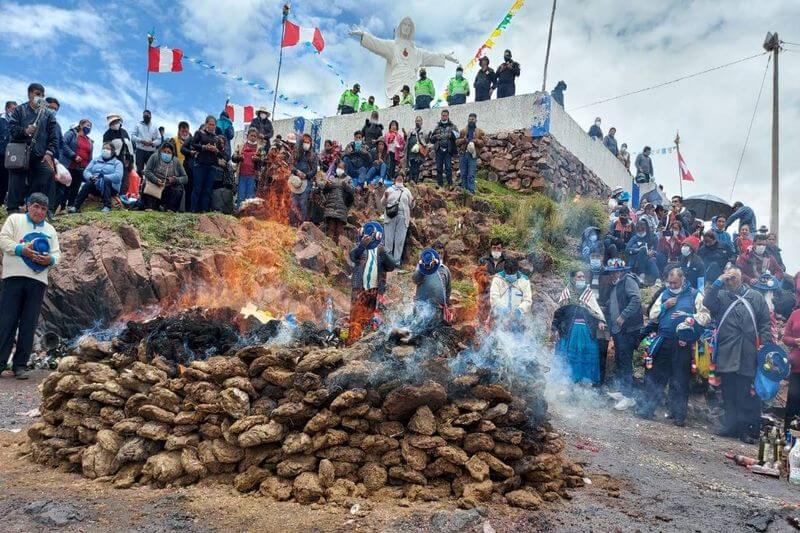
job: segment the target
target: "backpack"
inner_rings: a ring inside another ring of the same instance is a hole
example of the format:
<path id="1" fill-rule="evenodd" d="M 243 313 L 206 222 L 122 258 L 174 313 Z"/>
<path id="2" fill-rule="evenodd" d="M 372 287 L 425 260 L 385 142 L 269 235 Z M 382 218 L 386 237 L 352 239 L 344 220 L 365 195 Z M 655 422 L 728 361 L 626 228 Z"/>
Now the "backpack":
<path id="1" fill-rule="evenodd" d="M 757 395 L 764 401 L 768 401 L 774 398 L 777 394 L 779 390 L 781 381 L 788 378 L 790 373 L 790 365 L 785 350 L 774 344 L 766 344 L 758 351 L 758 365 L 753 387 Z"/>

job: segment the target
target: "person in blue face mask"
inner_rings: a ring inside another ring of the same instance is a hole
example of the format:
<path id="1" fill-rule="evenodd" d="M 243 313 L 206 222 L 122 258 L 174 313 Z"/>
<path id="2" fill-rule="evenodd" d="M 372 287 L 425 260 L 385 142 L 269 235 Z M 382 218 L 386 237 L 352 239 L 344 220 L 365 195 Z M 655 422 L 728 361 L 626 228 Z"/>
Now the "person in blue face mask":
<path id="1" fill-rule="evenodd" d="M 347 174 L 351 179 L 355 187 L 362 188 L 367 179 L 367 174 L 372 164 L 372 157 L 368 145 L 364 141 L 362 131 L 359 130 L 354 133 L 354 140 L 345 147 L 343 159 Z"/>
<path id="2" fill-rule="evenodd" d="M 511 329 L 516 329 L 521 327 L 526 316 L 530 315 L 532 303 L 532 292 L 529 278 L 519 271 L 519 265 L 517 259 L 507 258 L 505 262 L 504 269 L 493 277 L 490 289 L 490 300 L 492 313 L 496 322 Z"/>
<path id="3" fill-rule="evenodd" d="M 150 158 L 145 166 L 144 177 L 147 182 L 143 191 L 140 204 L 140 209 L 152 209 L 167 210 L 177 212 L 180 208 L 181 200 L 184 193 L 184 187 L 188 179 L 184 168 L 175 154 L 176 150 L 171 141 L 167 141 Z"/>
<path id="4" fill-rule="evenodd" d="M 573 383 L 586 383 L 594 385 L 600 383 L 600 353 L 598 341 L 598 333 L 606 330 L 605 317 L 583 271 L 572 271 L 569 282 L 562 292 L 558 301 L 559 307 L 555 312 L 551 326 L 551 330 L 556 344 L 555 352 L 557 365 Z"/>

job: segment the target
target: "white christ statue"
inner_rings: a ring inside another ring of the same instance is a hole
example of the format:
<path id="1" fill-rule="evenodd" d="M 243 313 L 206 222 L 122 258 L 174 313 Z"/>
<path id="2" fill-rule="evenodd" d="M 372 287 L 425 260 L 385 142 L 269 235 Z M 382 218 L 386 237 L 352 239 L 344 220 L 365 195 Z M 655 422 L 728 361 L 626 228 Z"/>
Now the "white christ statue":
<path id="1" fill-rule="evenodd" d="M 422 67 L 445 67 L 445 61 L 458 62 L 451 54 L 435 53 L 416 47 L 414 43 L 415 26 L 410 17 L 406 17 L 401 20 L 396 29 L 394 39 L 383 39 L 377 38 L 361 28 L 354 28 L 350 30 L 349 35 L 359 37 L 362 46 L 385 59 L 386 63 L 384 80 L 387 100 L 395 95 L 399 95 L 403 86 L 407 84 L 412 91 L 417 78 L 417 70 Z"/>

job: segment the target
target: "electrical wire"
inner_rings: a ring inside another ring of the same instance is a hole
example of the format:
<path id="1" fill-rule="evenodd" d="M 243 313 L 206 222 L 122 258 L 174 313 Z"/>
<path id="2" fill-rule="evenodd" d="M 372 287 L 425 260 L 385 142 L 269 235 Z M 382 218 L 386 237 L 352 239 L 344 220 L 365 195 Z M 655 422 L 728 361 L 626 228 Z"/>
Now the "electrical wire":
<path id="1" fill-rule="evenodd" d="M 742 164 L 743 160 L 748 144 L 757 110 L 763 91 L 772 56 L 773 55 L 769 55 L 760 87 L 750 122 L 748 128 L 744 144 L 737 167 L 735 175 L 732 183 L 730 197 L 730 201 L 733 201 L 733 197 L 736 183 Z"/>
<path id="2" fill-rule="evenodd" d="M 626 93 L 569 109 L 570 112 L 578 110 L 608 102 L 662 87 L 704 74 L 721 69 L 764 55 L 769 52 L 764 51 L 759 53 L 720 65 L 703 70 L 695 73 L 682 76 L 678 78 L 634 91 Z"/>

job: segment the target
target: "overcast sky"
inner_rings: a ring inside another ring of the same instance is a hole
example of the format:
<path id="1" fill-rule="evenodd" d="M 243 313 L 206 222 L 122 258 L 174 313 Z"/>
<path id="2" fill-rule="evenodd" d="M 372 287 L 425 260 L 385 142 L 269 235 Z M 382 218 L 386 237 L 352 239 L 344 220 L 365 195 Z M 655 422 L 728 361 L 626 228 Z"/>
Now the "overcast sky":
<path id="1" fill-rule="evenodd" d="M 596 115 L 603 118 L 603 130 L 615 125 L 618 139 L 637 152 L 645 143 L 655 148 L 671 146 L 676 130 L 680 130 L 683 155 L 697 182 L 684 185 L 684 196 L 709 192 L 730 200 L 733 179 L 767 61 L 767 55 L 669 86 L 584 109 L 573 108 L 758 53 L 767 31 L 778 31 L 783 40 L 800 44 L 800 2 L 791 0 L 741 1 L 676 1 L 560 0 L 556 17 L 547 89 L 561 79 L 567 81 L 566 108 L 587 129 Z M 110 111 L 123 113 L 128 129 L 140 117 L 144 99 L 147 32 L 154 27 L 159 45 L 171 46 L 273 88 L 275 80 L 282 2 L 249 0 L 139 1 L 105 1 L 21 2 L 2 0 L 0 7 L 0 99 L 23 100 L 28 82 L 41 81 L 63 103 L 59 120 L 66 126 L 85 116 L 93 119 L 97 135 L 105 129 L 104 118 Z M 285 50 L 280 92 L 324 114 L 332 114 L 343 87 L 322 61 L 331 63 L 349 84 L 360 82 L 364 94 L 382 95 L 383 61 L 360 47 L 346 32 L 353 25 L 361 25 L 379 37 L 390 38 L 398 21 L 407 14 L 416 21 L 418 45 L 437 51 L 454 52 L 465 64 L 514 2 L 510 0 L 471 0 L 382 2 L 376 0 L 295 1 L 290 19 L 301 25 L 320 27 L 327 45 L 321 57 L 302 47 Z M 228 81 L 184 62 L 184 73 L 152 75 L 149 105 L 157 122 L 173 133 L 179 120 L 187 118 L 195 127 L 207 113 L 218 114 L 227 96 L 239 104 L 271 104 L 271 98 L 236 82 Z M 800 210 L 795 193 L 800 190 L 800 46 L 787 46 L 781 57 L 781 242 L 790 271 L 800 269 L 800 249 L 794 237 L 800 233 Z M 493 67 L 500 63 L 503 49 L 510 48 L 523 67 L 517 93 L 537 91 L 541 85 L 550 2 L 528 0 L 489 54 Z M 759 224 L 769 224 L 770 147 L 772 88 L 770 69 L 734 194 L 757 211 Z M 678 169 L 674 154 L 654 156 L 656 178 L 672 193 L 678 190 Z M 450 63 L 446 69 L 428 69 L 439 92 L 454 71 Z M 300 109 L 280 104 L 277 115 L 310 114 Z"/>

